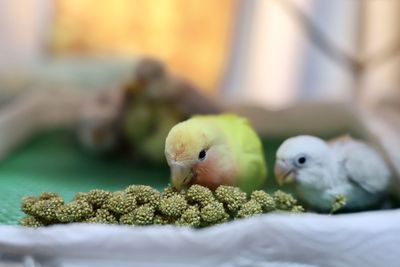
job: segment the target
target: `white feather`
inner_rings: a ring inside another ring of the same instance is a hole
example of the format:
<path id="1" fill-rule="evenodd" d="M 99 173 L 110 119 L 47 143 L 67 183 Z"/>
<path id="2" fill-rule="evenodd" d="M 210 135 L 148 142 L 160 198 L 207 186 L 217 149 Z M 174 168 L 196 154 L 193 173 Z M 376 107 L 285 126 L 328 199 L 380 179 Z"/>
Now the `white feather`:
<path id="1" fill-rule="evenodd" d="M 295 167 L 296 179 L 296 187 L 300 196 L 304 201 L 320 210 L 329 210 L 333 199 L 338 195 L 344 195 L 347 200 L 347 207 L 353 209 L 360 209 L 377 204 L 387 189 L 390 181 L 390 172 L 382 157 L 373 148 L 366 144 L 348 137 L 336 139 L 327 143 L 319 138 L 308 136 L 299 136 L 289 139 L 282 144 L 277 153 L 277 158 L 293 162 L 297 155 L 302 154 L 307 155 L 307 163 L 302 167 Z"/>

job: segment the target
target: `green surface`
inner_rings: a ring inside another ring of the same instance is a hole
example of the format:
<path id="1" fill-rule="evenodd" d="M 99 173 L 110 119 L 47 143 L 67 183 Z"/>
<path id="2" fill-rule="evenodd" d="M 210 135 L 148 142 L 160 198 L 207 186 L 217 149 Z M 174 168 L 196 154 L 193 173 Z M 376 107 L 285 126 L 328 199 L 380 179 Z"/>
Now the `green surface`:
<path id="1" fill-rule="evenodd" d="M 21 197 L 28 195 L 37 195 L 44 191 L 54 191 L 59 193 L 66 199 L 71 199 L 76 192 L 99 188 L 110 190 L 119 190 L 133 183 L 150 185 L 159 188 L 164 187 L 168 182 L 168 169 L 133 164 L 132 160 L 126 157 L 115 157 L 101 158 L 87 154 L 80 150 L 71 132 L 65 131 L 52 131 L 35 138 L 11 155 L 0 164 L 0 224 L 15 224 L 24 215 L 18 210 Z"/>
<path id="2" fill-rule="evenodd" d="M 88 154 L 81 150 L 76 143 L 72 132 L 63 130 L 57 130 L 42 134 L 32 139 L 0 163 L 0 224 L 17 224 L 19 219 L 25 215 L 19 209 L 21 197 L 28 195 L 37 195 L 44 191 L 50 191 L 57 192 L 68 201 L 75 193 L 97 188 L 115 191 L 126 187 L 130 184 L 146 184 L 161 189 L 168 184 L 169 171 L 167 167 L 156 167 L 138 163 L 125 156 L 118 156 L 102 158 Z M 271 176 L 274 159 L 274 154 L 280 142 L 275 140 L 264 141 L 267 160 L 269 164 L 269 176 L 267 188 L 271 190 L 276 187 Z"/>

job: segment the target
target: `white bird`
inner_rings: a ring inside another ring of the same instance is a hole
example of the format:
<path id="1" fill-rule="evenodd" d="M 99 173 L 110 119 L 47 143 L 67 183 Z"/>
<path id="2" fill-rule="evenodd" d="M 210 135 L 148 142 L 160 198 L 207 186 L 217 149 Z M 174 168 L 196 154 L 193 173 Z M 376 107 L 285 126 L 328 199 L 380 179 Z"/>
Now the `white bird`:
<path id="1" fill-rule="evenodd" d="M 323 211 L 329 211 L 334 200 L 337 196 L 341 195 L 346 198 L 346 204 L 345 208 L 351 210 L 362 210 L 378 204 L 382 201 L 387 192 L 390 182 L 390 170 L 379 153 L 370 146 L 365 143 L 346 136 L 326 142 L 318 137 L 303 135 L 290 138 L 283 142 L 277 151 L 276 155 L 275 172 L 276 178 L 279 184 L 287 182 L 294 182 L 295 186 L 300 198 L 306 203 L 318 210 Z"/>

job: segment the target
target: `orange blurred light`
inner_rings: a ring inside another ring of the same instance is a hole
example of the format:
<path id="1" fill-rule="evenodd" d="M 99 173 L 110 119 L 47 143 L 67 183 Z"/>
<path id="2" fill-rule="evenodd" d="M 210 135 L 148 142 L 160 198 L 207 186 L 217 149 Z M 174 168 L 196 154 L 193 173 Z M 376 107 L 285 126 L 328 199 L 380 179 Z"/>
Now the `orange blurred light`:
<path id="1" fill-rule="evenodd" d="M 71 54 L 133 56 L 147 55 L 156 57 L 166 62 L 171 70 L 190 79 L 209 93 L 215 92 L 220 77 L 224 67 L 229 45 L 230 35 L 236 1 L 227 0 L 159 0 L 155 1 L 137 0 L 57 0 L 55 10 L 55 24 L 54 33 L 51 43 L 52 51 L 56 54 L 66 55 Z"/>

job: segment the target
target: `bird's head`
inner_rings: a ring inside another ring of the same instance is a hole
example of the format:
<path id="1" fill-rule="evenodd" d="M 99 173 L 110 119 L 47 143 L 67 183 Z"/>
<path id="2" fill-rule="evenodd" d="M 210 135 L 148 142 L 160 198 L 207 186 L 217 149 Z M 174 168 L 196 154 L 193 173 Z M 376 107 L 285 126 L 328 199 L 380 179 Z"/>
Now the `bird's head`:
<path id="1" fill-rule="evenodd" d="M 188 186 L 193 183 L 196 177 L 196 168 L 201 168 L 206 169 L 212 163 L 212 159 L 215 155 L 213 148 L 215 141 L 214 135 L 212 129 L 206 125 L 194 121 L 188 120 L 178 124 L 171 129 L 166 139 L 165 150 L 165 155 L 171 171 L 171 184 L 178 190 Z"/>
<path id="2" fill-rule="evenodd" d="M 324 166 L 329 154 L 329 150 L 326 142 L 319 138 L 311 136 L 303 135 L 290 138 L 283 142 L 276 153 L 276 161 L 274 170 L 277 181 L 280 185 L 287 183 L 294 182 L 302 176 L 301 174 L 312 174 L 310 175 L 304 175 L 304 177 L 318 175 Z"/>
<path id="3" fill-rule="evenodd" d="M 141 60 L 140 60 L 137 65 L 135 70 L 135 74 L 137 79 L 140 83 L 146 84 L 152 81 L 164 78 L 166 75 L 166 71 L 162 62 L 152 58 L 145 58 Z"/>

